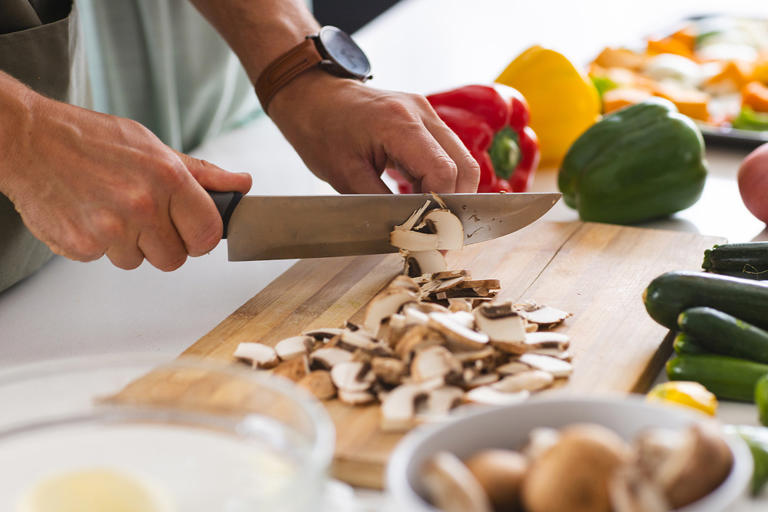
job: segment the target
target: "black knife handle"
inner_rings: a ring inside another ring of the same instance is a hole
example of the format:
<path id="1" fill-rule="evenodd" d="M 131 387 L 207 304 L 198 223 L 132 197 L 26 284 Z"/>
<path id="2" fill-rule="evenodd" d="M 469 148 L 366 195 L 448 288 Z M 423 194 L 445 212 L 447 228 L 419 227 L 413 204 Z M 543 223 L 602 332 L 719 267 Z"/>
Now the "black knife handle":
<path id="1" fill-rule="evenodd" d="M 242 198 L 243 194 L 235 191 L 227 192 L 223 192 L 207 191 L 213 200 L 216 207 L 223 221 L 223 231 L 222 240 L 227 238 L 229 220 L 235 208 Z"/>

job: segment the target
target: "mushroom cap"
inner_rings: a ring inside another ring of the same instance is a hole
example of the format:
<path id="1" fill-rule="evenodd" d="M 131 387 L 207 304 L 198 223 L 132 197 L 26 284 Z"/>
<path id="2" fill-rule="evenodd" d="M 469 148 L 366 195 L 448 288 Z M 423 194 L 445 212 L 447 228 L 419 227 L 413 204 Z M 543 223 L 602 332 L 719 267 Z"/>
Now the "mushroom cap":
<path id="1" fill-rule="evenodd" d="M 528 465 L 527 458 L 516 451 L 499 449 L 490 449 L 476 453 L 464 462 L 467 467 L 485 491 L 495 509 L 508 511 L 519 510 L 521 503 L 521 487 Z"/>
<path id="2" fill-rule="evenodd" d="M 523 501 L 527 512 L 610 512 L 611 506 L 609 491 L 609 484 L 614 472 L 628 460 L 630 455 L 629 447 L 616 433 L 602 426 L 591 424 L 576 424 L 563 428 L 557 442 L 533 461 L 524 481 L 523 488 Z"/>

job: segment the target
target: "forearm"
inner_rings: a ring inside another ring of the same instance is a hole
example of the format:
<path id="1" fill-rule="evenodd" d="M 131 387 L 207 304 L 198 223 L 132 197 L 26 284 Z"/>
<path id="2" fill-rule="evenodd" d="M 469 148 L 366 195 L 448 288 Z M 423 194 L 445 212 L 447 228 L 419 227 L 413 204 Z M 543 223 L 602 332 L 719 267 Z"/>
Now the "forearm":
<path id="1" fill-rule="evenodd" d="M 24 154 L 24 147 L 27 143 L 30 123 L 33 115 L 33 108 L 39 99 L 39 95 L 9 75 L 0 71 L 0 110 L 3 114 L 0 123 L 0 193 L 10 197 L 10 190 L 13 179 L 13 173 L 18 172 L 19 164 L 16 160 L 15 155 Z"/>
<path id="2" fill-rule="evenodd" d="M 307 8 L 303 0 L 190 0 L 224 38 L 238 56 L 253 83 L 270 62 L 302 41 L 306 35 L 318 32 L 319 25 Z"/>

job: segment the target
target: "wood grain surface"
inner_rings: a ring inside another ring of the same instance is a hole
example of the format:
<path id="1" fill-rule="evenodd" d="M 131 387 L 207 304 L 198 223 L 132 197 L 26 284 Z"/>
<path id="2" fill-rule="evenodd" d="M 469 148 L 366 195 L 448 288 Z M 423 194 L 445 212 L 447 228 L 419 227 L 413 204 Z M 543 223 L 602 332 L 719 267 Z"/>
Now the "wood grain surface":
<path id="1" fill-rule="evenodd" d="M 670 343 L 663 343 L 667 331 L 647 317 L 641 298 L 643 290 L 654 277 L 668 270 L 699 268 L 703 251 L 723 239 L 686 233 L 580 222 L 558 223 L 541 221 L 506 237 L 474 245 L 448 254 L 449 268 L 470 270 L 474 278 L 498 278 L 502 284 L 500 298 L 533 299 L 574 313 L 559 330 L 571 336 L 575 370 L 567 384 L 556 392 L 588 393 L 645 391 L 663 366 L 671 351 Z M 189 348 L 183 354 L 229 361 L 239 342 L 259 341 L 268 345 L 311 328 L 340 326 L 348 319 L 360 322 L 366 303 L 402 269 L 402 260 L 397 254 L 301 260 Z M 379 430 L 379 406 L 351 407 L 335 400 L 324 402 L 338 430 L 333 471 L 334 476 L 355 485 L 381 488 L 387 458 L 402 435 Z"/>

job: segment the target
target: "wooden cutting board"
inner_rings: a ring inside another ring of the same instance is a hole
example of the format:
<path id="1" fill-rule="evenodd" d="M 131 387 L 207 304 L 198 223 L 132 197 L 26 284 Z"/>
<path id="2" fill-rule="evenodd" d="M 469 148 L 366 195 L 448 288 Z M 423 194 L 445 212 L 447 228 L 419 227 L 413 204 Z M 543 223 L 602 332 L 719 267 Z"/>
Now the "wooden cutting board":
<path id="1" fill-rule="evenodd" d="M 661 370 L 671 351 L 670 342 L 663 343 L 667 330 L 652 321 L 646 313 L 640 296 L 651 279 L 668 270 L 699 268 L 704 249 L 724 240 L 687 233 L 579 222 L 557 223 L 541 221 L 504 238 L 465 247 L 448 255 L 449 268 L 470 270 L 474 279 L 498 278 L 503 286 L 499 298 L 532 299 L 564 309 L 574 314 L 560 330 L 571 336 L 575 371 L 562 390 L 569 392 L 645 392 Z M 312 328 L 341 326 L 346 320 L 361 321 L 365 304 L 402 269 L 402 260 L 397 254 L 301 260 L 189 348 L 184 354 L 230 361 L 239 342 L 259 341 L 270 344 Z M 388 457 L 401 436 L 379 430 L 379 406 L 351 407 L 335 400 L 324 402 L 338 430 L 333 475 L 355 485 L 378 488 L 383 485 L 383 473 Z"/>

